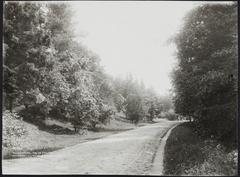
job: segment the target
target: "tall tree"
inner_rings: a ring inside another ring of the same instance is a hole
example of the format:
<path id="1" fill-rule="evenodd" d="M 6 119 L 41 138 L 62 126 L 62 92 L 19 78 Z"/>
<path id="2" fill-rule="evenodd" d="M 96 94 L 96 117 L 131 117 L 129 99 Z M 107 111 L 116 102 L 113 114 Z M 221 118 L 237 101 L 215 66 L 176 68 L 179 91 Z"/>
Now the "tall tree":
<path id="1" fill-rule="evenodd" d="M 236 119 L 237 73 L 237 4 L 225 4 L 203 5 L 193 10 L 187 15 L 182 29 L 176 37 L 175 42 L 177 46 L 177 57 L 179 62 L 178 66 L 175 70 L 173 80 L 176 95 L 175 98 L 175 108 L 176 112 L 185 116 L 190 116 L 201 125 L 220 138 L 230 136 L 235 130 Z"/>
<path id="2" fill-rule="evenodd" d="M 4 43 L 6 47 L 5 52 L 4 64 L 8 69 L 5 70 L 4 75 L 6 90 L 5 88 L 6 98 L 6 102 L 10 102 L 9 105 L 13 105 L 16 100 L 19 102 L 25 102 L 21 98 L 25 97 L 31 89 L 38 89 L 39 79 L 41 75 L 40 70 L 41 67 L 45 67 L 52 64 L 48 57 L 49 55 L 48 49 L 50 48 L 49 32 L 45 29 L 46 25 L 46 15 L 43 10 L 41 5 L 36 3 L 18 2 L 20 3 L 9 2 L 5 2 L 4 5 Z M 12 93 L 12 89 L 8 89 L 10 85 L 14 85 L 18 91 L 14 98 L 11 97 Z"/>

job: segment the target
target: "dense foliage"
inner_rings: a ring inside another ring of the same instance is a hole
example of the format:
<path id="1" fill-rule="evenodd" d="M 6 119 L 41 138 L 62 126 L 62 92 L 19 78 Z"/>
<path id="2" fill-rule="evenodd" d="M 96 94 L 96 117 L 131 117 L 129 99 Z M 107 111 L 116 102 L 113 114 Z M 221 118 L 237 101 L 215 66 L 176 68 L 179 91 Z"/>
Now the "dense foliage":
<path id="1" fill-rule="evenodd" d="M 237 100 L 237 6 L 234 2 L 230 4 L 213 4 L 215 5 L 208 4 L 198 7 L 190 12 L 186 17 L 182 29 L 175 39 L 177 47 L 178 68 L 174 70 L 173 79 L 175 90 L 175 97 L 174 101 L 176 113 L 187 116 L 195 121 L 210 134 L 220 139 L 230 139 L 236 132 Z"/>
<path id="2" fill-rule="evenodd" d="M 121 79 L 113 79 L 105 73 L 99 62 L 99 57 L 76 40 L 73 32 L 73 27 L 71 21 L 72 14 L 71 9 L 67 3 L 41 3 L 19 2 L 4 2 L 4 31 L 3 35 L 4 41 L 4 109 L 12 112 L 19 107 L 24 106 L 19 113 L 24 119 L 30 122 L 39 124 L 48 117 L 60 120 L 69 121 L 74 125 L 76 130 L 79 128 L 94 128 L 99 123 L 107 123 L 111 117 L 116 112 L 122 112 L 126 114 L 128 119 L 137 122 L 147 117 L 149 121 L 161 112 L 161 104 L 156 94 L 146 88 L 141 84 L 131 78 Z"/>
<path id="3" fill-rule="evenodd" d="M 3 143 L 2 145 L 4 153 L 7 153 L 13 149 L 15 149 L 19 147 L 19 143 L 20 145 L 22 143 L 19 137 L 21 137 L 27 134 L 27 130 L 19 116 L 15 113 L 12 113 L 8 111 L 5 111 L 2 118 L 3 125 L 4 125 L 2 130 L 3 136 Z"/>
<path id="4" fill-rule="evenodd" d="M 136 123 L 140 121 L 152 121 L 153 119 L 154 118 L 159 116 L 159 115 L 162 111 L 166 111 L 172 108 L 170 98 L 167 99 L 166 97 L 161 97 L 151 88 L 146 88 L 143 82 L 139 82 L 136 80 L 130 75 L 125 79 L 118 78 L 114 80 L 114 90 L 117 94 L 114 97 L 115 105 L 117 105 L 117 109 L 120 111 L 124 112 L 126 114 L 126 118 Z"/>
<path id="5" fill-rule="evenodd" d="M 237 149 L 233 150 L 228 150 L 217 141 L 213 139 L 204 139 L 200 138 L 199 133 L 195 129 L 194 123 L 187 122 L 180 125 L 173 129 L 166 143 L 165 149 L 164 168 L 164 175 L 185 176 L 230 176 L 237 175 L 238 169 L 238 153 Z"/>
<path id="6" fill-rule="evenodd" d="M 6 109 L 12 110 L 14 106 L 25 105 L 25 109 L 22 112 L 23 117 L 33 122 L 38 121 L 34 119 L 43 119 L 49 116 L 59 119 L 66 119 L 79 126 L 88 125 L 103 119 L 101 114 L 106 115 L 107 110 L 100 108 L 105 105 L 99 95 L 96 91 L 95 76 L 101 69 L 98 63 L 98 58 L 91 52 L 75 41 L 71 29 L 71 12 L 67 4 L 57 4 L 51 3 L 47 4 L 19 2 L 21 3 L 5 3 L 4 30 L 4 40 L 5 52 L 4 65 L 6 69 L 4 73 L 5 82 L 5 93 Z"/>

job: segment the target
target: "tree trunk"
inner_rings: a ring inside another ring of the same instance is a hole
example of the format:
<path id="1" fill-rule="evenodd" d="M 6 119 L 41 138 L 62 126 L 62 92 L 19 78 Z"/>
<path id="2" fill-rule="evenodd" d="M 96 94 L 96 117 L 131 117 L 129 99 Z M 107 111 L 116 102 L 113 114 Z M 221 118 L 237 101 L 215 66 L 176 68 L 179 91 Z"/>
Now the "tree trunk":
<path id="1" fill-rule="evenodd" d="M 9 109 L 12 114 L 13 104 L 13 99 L 11 98 L 8 99 L 9 105 Z"/>

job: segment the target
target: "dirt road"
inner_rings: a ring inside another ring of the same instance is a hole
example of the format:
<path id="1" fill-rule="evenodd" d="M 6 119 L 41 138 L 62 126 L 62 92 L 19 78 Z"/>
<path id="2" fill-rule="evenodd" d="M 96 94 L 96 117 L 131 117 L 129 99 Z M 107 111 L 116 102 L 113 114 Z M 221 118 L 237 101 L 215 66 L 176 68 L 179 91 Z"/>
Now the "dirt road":
<path id="1" fill-rule="evenodd" d="M 41 156 L 28 158 L 5 160 L 2 161 L 2 170 L 3 174 L 120 174 L 124 175 L 133 174 L 151 174 L 151 170 L 153 166 L 156 153 L 158 149 L 160 140 L 170 128 L 179 123 L 178 121 L 172 121 L 160 120 L 158 123 L 152 124 L 110 136 L 100 139 L 83 143 L 46 154 Z"/>

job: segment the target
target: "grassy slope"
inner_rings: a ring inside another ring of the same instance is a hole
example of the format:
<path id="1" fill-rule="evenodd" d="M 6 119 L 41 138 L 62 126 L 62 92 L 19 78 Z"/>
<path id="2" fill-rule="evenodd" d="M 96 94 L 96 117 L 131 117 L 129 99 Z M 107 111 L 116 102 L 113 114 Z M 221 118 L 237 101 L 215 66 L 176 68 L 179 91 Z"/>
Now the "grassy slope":
<path id="1" fill-rule="evenodd" d="M 197 135 L 193 130 L 192 124 L 187 122 L 176 127 L 171 133 L 166 143 L 165 149 L 164 164 L 164 171 L 165 175 L 237 175 L 237 150 L 227 153 L 224 147 L 212 140 L 206 140 L 200 139 Z"/>
<path id="2" fill-rule="evenodd" d="M 7 159 L 8 158 L 16 158 L 30 156 L 43 154 L 52 151 L 77 144 L 83 142 L 100 138 L 120 131 L 132 129 L 136 126 L 135 125 L 127 123 L 114 120 L 111 120 L 109 124 L 105 126 L 101 126 L 98 132 L 87 131 L 82 134 L 76 134 L 68 135 L 66 134 L 58 135 L 39 130 L 36 126 L 19 120 L 15 121 L 20 121 L 24 128 L 26 132 L 21 136 L 10 136 L 6 141 L 10 142 L 9 144 L 13 145 L 10 147 L 3 146 L 3 158 Z M 4 144 L 4 139 L 3 142 Z"/>

